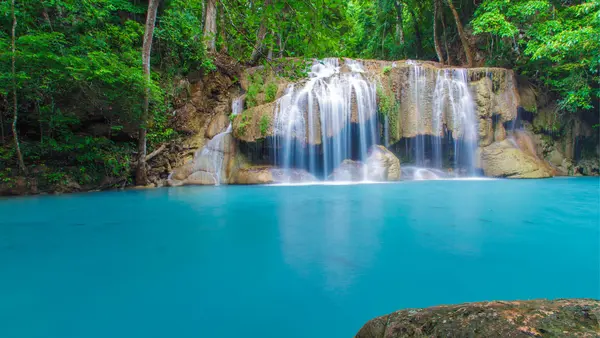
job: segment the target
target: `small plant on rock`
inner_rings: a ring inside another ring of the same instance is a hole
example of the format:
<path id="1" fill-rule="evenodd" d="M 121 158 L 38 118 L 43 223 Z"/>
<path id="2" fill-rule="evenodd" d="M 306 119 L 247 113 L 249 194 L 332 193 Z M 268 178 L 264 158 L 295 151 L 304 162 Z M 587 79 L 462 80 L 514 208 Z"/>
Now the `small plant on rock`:
<path id="1" fill-rule="evenodd" d="M 262 115 L 260 119 L 259 124 L 261 135 L 264 136 L 267 134 L 269 127 L 270 123 L 270 119 L 268 115 Z"/>
<path id="2" fill-rule="evenodd" d="M 276 84 L 271 82 L 266 86 L 265 93 L 265 102 L 272 102 L 275 100 L 277 93 L 278 88 Z"/>

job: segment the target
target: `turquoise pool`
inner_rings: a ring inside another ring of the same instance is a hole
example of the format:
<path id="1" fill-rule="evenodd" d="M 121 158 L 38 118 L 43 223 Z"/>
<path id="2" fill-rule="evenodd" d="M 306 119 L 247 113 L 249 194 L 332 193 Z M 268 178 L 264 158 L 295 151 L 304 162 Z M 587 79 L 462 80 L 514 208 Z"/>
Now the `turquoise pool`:
<path id="1" fill-rule="evenodd" d="M 3 338 L 134 337 L 351 337 L 367 319 L 403 308 L 472 301 L 570 297 L 600 298 L 600 181 L 596 178 L 560 178 L 544 180 L 427 181 L 356 185 L 187 187 L 141 191 L 110 192 L 0 199 L 0 326 Z"/>

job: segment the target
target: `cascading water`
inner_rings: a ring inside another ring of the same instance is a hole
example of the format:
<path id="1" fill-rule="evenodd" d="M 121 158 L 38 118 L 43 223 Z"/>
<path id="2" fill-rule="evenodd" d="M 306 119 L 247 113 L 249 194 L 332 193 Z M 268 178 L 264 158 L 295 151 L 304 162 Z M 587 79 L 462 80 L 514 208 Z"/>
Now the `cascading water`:
<path id="1" fill-rule="evenodd" d="M 232 124 L 231 121 L 225 132 L 220 133 L 216 135 L 200 150 L 194 155 L 194 171 L 204 171 L 210 173 L 214 180 L 215 185 L 220 185 L 223 181 L 223 165 L 225 161 L 225 158 L 229 151 L 231 139 L 230 135 L 232 131 Z M 238 115 L 243 109 L 243 97 L 238 97 L 232 101 L 232 115 Z"/>
<path id="2" fill-rule="evenodd" d="M 334 57 L 314 62 L 308 80 L 302 85 L 291 85 L 283 96 L 278 100 L 275 118 L 275 131 L 276 135 L 275 158 L 278 165 L 286 171 L 293 168 L 304 169 L 316 177 L 326 177 L 347 158 L 362 161 L 367 159 L 369 147 L 377 142 L 377 112 L 375 84 L 368 80 L 363 74 L 363 68 L 360 62 L 346 59 L 344 63 L 344 67 L 340 67 L 339 60 Z M 366 177 L 366 169 L 363 177 Z"/>
<path id="3" fill-rule="evenodd" d="M 438 71 L 433 103 L 433 121 L 436 135 L 443 135 L 443 128 L 444 114 L 451 114 L 445 121 L 452 121 L 452 133 L 454 152 L 454 166 L 455 170 L 461 167 L 466 170 L 466 174 L 470 175 L 474 175 L 474 153 L 477 146 L 477 124 L 475 114 L 475 105 L 468 84 L 468 76 L 467 69 L 446 69 Z M 438 138 L 433 147 L 436 168 L 441 168 L 442 164 L 441 157 L 441 145 Z"/>
<path id="4" fill-rule="evenodd" d="M 409 106 L 413 109 L 412 114 L 417 132 L 413 143 L 414 151 L 414 164 L 418 167 L 424 167 L 440 169 L 445 167 L 443 141 L 451 141 L 454 154 L 453 171 L 471 175 L 475 173 L 474 162 L 474 155 L 477 144 L 477 122 L 475 111 L 475 105 L 468 84 L 468 74 L 467 69 L 452 68 L 436 70 L 434 74 L 425 70 L 423 66 L 413 61 L 409 61 L 410 68 L 408 77 L 410 93 L 407 97 Z M 434 76 L 435 87 L 431 88 L 429 76 Z M 426 147 L 430 145 L 430 152 L 426 153 Z M 427 105 L 428 100 L 432 105 Z M 432 137 L 426 137 L 429 133 Z"/>

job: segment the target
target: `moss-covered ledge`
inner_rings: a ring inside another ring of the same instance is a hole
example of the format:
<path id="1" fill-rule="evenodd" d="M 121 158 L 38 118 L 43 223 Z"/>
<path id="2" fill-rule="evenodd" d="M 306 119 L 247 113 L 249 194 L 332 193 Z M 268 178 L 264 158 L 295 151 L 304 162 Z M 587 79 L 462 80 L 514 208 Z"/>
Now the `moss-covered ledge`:
<path id="1" fill-rule="evenodd" d="M 469 303 L 447 306 L 441 306 L 419 309 L 408 309 L 399 311 L 370 320 L 357 333 L 356 338 L 388 338 L 411 337 L 600 337 L 600 301 L 592 299 L 560 299 L 556 300 L 504 301 Z"/>

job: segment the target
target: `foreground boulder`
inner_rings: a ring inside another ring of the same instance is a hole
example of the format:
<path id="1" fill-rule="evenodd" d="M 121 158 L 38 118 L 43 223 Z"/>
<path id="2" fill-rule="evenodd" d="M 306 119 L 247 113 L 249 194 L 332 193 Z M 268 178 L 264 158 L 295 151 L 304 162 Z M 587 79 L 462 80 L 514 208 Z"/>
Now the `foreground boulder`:
<path id="1" fill-rule="evenodd" d="M 373 319 L 366 323 L 357 334 L 356 338 L 438 337 L 596 337 L 600 337 L 600 301 L 589 299 L 561 299 L 552 301 L 541 300 L 503 302 L 498 301 L 490 302 L 471 303 L 449 306 L 439 306 L 421 309 L 407 309 Z"/>

